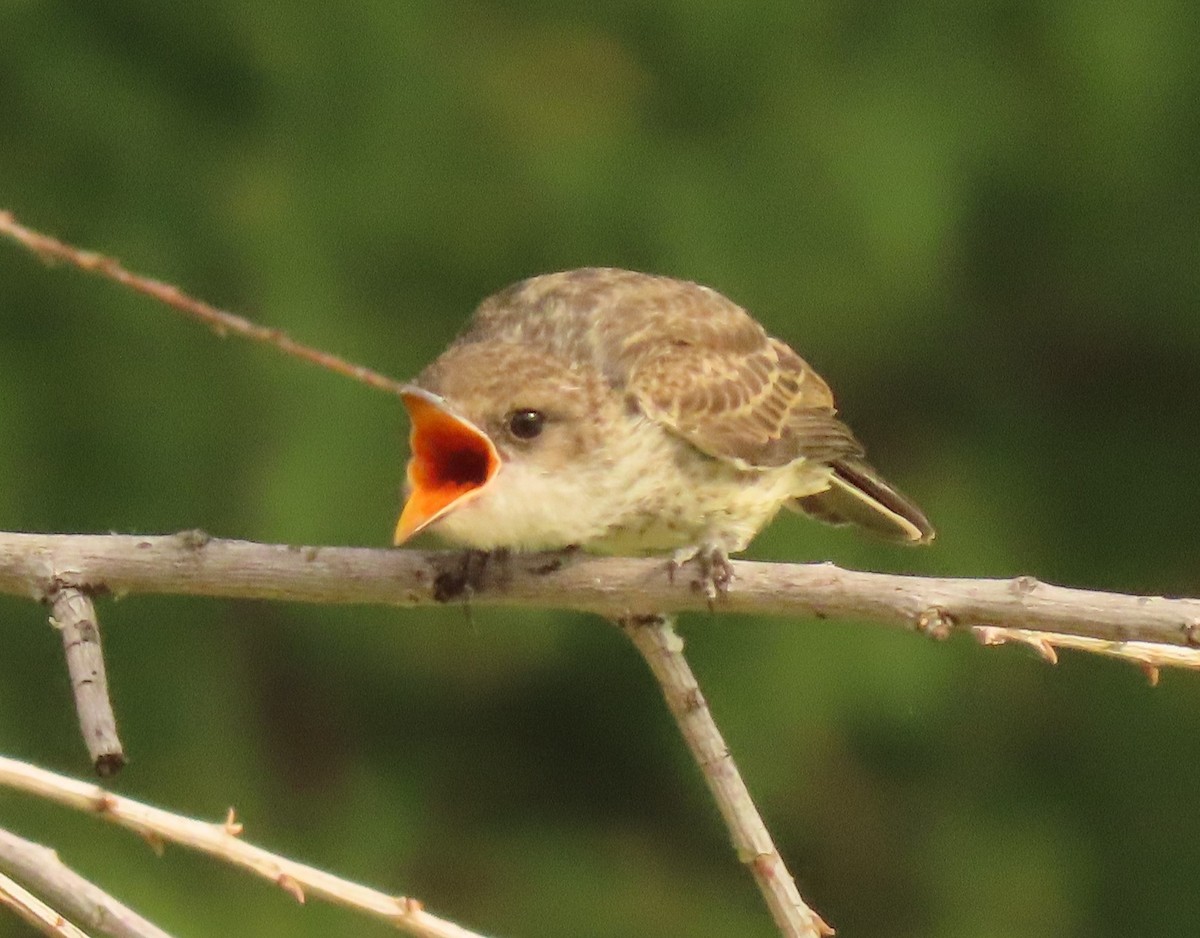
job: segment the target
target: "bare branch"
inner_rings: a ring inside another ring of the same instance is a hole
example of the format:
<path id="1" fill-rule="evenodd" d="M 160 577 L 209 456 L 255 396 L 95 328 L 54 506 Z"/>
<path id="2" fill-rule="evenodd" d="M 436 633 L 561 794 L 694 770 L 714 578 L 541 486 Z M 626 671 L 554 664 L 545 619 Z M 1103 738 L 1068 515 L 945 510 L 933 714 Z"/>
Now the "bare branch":
<path id="1" fill-rule="evenodd" d="M 52 609 L 50 623 L 60 630 L 81 730 L 95 771 L 102 777 L 114 776 L 126 763 L 109 694 L 100 636 L 99 624 L 91 597 L 77 588 L 63 586 L 47 597 Z"/>
<path id="2" fill-rule="evenodd" d="M 281 330 L 264 327 L 187 295 L 176 286 L 128 271 L 115 259 L 93 252 L 80 249 L 18 223 L 10 211 L 0 211 L 0 233 L 48 262 L 65 262 L 84 272 L 100 276 L 160 302 L 190 318 L 198 320 L 210 327 L 219 337 L 231 334 L 270 346 L 285 354 L 357 381 L 375 389 L 398 394 L 403 387 L 401 383 L 365 367 L 356 365 L 334 355 L 295 341 Z"/>
<path id="3" fill-rule="evenodd" d="M 1048 636 L 1030 644 L 1042 651 L 1056 647 L 1096 647 L 1052 639 L 1055 634 L 1093 638 L 1110 643 L 1101 653 L 1133 660 L 1152 670 L 1161 664 L 1200 667 L 1200 609 L 1199 600 L 1172 600 L 1052 587 L 1027 577 L 1008 580 L 918 578 L 854 572 L 827 565 L 767 565 L 736 563 L 737 585 L 722 605 L 727 611 L 778 615 L 843 616 L 916 626 L 936 636 L 958 628 L 1031 630 Z M 207 551 L 201 536 L 191 562 L 179 558 L 186 538 L 172 545 L 163 538 L 134 539 L 145 563 L 112 555 L 126 550 L 128 542 L 100 545 L 76 539 L 68 553 L 87 556 L 87 569 L 63 581 L 72 587 L 103 586 L 115 591 L 177 592 L 321 602 L 374 602 L 413 605 L 454 598 L 444 587 L 456 577 L 438 556 L 308 548 L 287 560 L 277 549 L 237 542 L 214 542 Z M 695 593 L 663 581 L 651 560 L 592 560 L 564 565 L 561 560 L 524 559 L 504 590 L 473 588 L 473 602 L 581 609 L 615 618 L 699 609 L 703 603 Z M 11 212 L 0 210 L 0 234 L 48 262 L 63 262 L 141 293 L 209 326 L 218 335 L 235 334 L 381 390 L 399 394 L 403 384 L 193 298 L 171 284 L 127 271 L 117 260 L 75 247 L 18 223 Z M 54 589 L 40 573 L 22 569 L 12 552 L 27 549 L 53 553 L 59 547 L 10 541 L 20 535 L 0 535 L 7 558 L 0 573 L 0 589 L 46 597 Z M 1120 646 L 1129 640 L 1180 646 L 1190 649 L 1147 664 L 1147 651 Z M 236 554 L 257 566 L 240 572 L 222 564 Z M 295 581 L 297 570 L 318 580 Z M 147 569 L 164 560 L 175 565 Z M 984 639 L 1003 640 L 993 630 Z M 1025 641 L 1014 631 L 1007 640 Z"/>
<path id="4" fill-rule="evenodd" d="M 730 831 L 738 859 L 749 868 L 784 938 L 821 938 L 834 932 L 803 900 L 755 806 L 683 653 L 683 642 L 674 629 L 673 621 L 667 616 L 628 617 L 618 623 L 646 661 L 664 693 L 664 697 Z"/>
<path id="5" fill-rule="evenodd" d="M 618 619 L 630 616 L 708 610 L 707 598 L 680 577 L 671 583 L 660 560 L 563 554 L 513 555 L 465 578 L 462 553 L 334 547 L 298 547 L 209 538 L 200 531 L 165 536 L 0 534 L 0 592 L 41 600 L 66 585 L 95 595 L 141 593 L 200 595 L 323 603 L 367 603 L 414 606 L 470 600 L 471 604 L 576 609 Z M 728 595 L 717 603 L 718 611 L 774 616 L 867 619 L 942 636 L 955 629 L 1004 628 L 1088 637 L 1108 642 L 1109 654 L 1120 649 L 1110 643 L 1145 642 L 1179 647 L 1169 665 L 1193 666 L 1200 661 L 1200 600 L 1140 596 L 1050 586 L 1027 577 L 1012 579 L 938 578 L 851 571 L 828 564 L 786 564 L 737 561 Z"/>
<path id="6" fill-rule="evenodd" d="M 169 935 L 63 864 L 54 850 L 0 829 L 0 871 L 25 884 L 74 919 L 108 938 L 172 938 Z"/>
<path id="7" fill-rule="evenodd" d="M 62 776 L 0 755 L 0 784 L 96 815 L 139 834 L 153 846 L 171 842 L 205 853 L 272 881 L 299 902 L 304 902 L 309 894 L 375 916 L 418 938 L 479 938 L 483 936 L 425 912 L 419 900 L 392 896 L 274 854 L 240 839 L 242 825 L 235 820 L 232 810 L 223 823 L 210 823 L 179 815 L 110 793 L 99 786 Z"/>
<path id="8" fill-rule="evenodd" d="M 0 534 L 0 590 L 54 603 L 56 621 L 77 621 L 74 633 L 63 632 L 88 747 L 103 736 L 104 744 L 91 752 L 101 774 L 108 758 L 122 759 L 107 695 L 92 699 L 104 683 L 95 616 L 88 597 L 104 591 L 170 593 L 331 603 L 382 603 L 407 606 L 469 600 L 473 603 L 592 611 L 618 621 L 647 660 L 730 828 L 739 857 L 749 865 L 783 934 L 808 938 L 831 933 L 827 925 L 804 904 L 756 811 L 688 667 L 668 615 L 708 607 L 708 596 L 668 577 L 660 561 L 556 555 L 522 555 L 472 572 L 460 554 L 284 546 L 212 540 L 198 531 L 170 537 L 118 537 Z M 1009 580 L 955 579 L 886 575 L 843 570 L 831 565 L 738 563 L 720 609 L 734 613 L 872 619 L 943 637 L 956 629 L 969 630 L 986 645 L 1020 641 L 1054 662 L 1057 648 L 1075 648 L 1136 662 L 1156 682 L 1160 666 L 1200 667 L 1200 600 L 1132 596 L 1050 586 L 1026 577 Z M 97 811 L 154 839 L 174 839 L 269 876 L 303 902 L 305 889 L 366 909 L 382 895 L 274 856 L 238 841 L 232 818 L 223 828 L 169 814 L 84 786 L 90 794 L 62 795 L 77 783 L 25 766 L 49 790 L 58 778 L 60 800 Z M 218 335 L 235 334 L 382 390 L 399 393 L 402 384 L 188 296 L 171 284 L 129 272 L 114 259 L 74 247 L 18 224 L 11 213 L 0 211 L 0 233 L 48 261 L 60 261 L 125 286 L 211 327 Z M 388 911 L 373 910 L 416 935 L 467 936 L 467 932 L 435 919 L 422 931 L 420 904 L 382 897 Z M 15 901 L 0 883 L 0 899 Z"/>
<path id="9" fill-rule="evenodd" d="M 1200 668 L 1200 652 L 1195 648 L 1186 648 L 1141 641 L 1113 641 L 1082 636 L 1049 633 L 1023 629 L 977 627 L 973 630 L 982 644 L 989 645 L 1017 642 L 1030 646 L 1049 663 L 1057 663 L 1057 649 L 1072 649 L 1127 661 L 1141 668 L 1152 686 L 1158 683 L 1162 667 Z"/>
<path id="10" fill-rule="evenodd" d="M 0 905 L 9 907 L 20 917 L 44 934 L 61 938 L 90 938 L 87 934 L 68 921 L 59 913 L 19 884 L 0 872 Z"/>

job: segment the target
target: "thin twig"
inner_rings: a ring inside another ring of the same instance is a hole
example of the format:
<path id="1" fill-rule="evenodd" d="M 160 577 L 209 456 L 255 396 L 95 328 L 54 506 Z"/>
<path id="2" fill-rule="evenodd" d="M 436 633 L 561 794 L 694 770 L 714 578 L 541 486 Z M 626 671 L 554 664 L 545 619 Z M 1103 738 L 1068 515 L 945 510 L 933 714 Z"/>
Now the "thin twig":
<path id="1" fill-rule="evenodd" d="M 1198 650 L 1142 641 L 1113 641 L 1083 636 L 1046 633 L 1025 629 L 978 627 L 973 630 L 980 643 L 987 645 L 1021 643 L 1033 648 L 1042 658 L 1052 664 L 1057 663 L 1057 649 L 1077 650 L 1134 663 L 1142 669 L 1151 685 L 1158 685 L 1161 668 L 1177 667 L 1197 669 Z"/>
<path id="2" fill-rule="evenodd" d="M 117 731 L 116 722 L 109 694 L 98 620 L 92 599 L 85 592 L 73 587 L 61 587 L 47 597 L 52 609 L 50 623 L 60 630 L 82 735 L 94 768 L 100 777 L 112 777 L 127 763 Z"/>
<path id="3" fill-rule="evenodd" d="M 207 854 L 272 881 L 299 902 L 304 902 L 309 894 L 377 917 L 418 938 L 483 938 L 479 934 L 425 912 L 419 900 L 392 896 L 275 854 L 239 839 L 243 828 L 231 812 L 223 823 L 211 823 L 189 818 L 110 793 L 99 786 L 62 776 L 20 761 L 0 756 L 0 784 L 96 815 L 139 834 L 155 847 L 169 841 Z"/>
<path id="4" fill-rule="evenodd" d="M 786 938 L 821 938 L 834 932 L 803 900 L 755 806 L 715 722 L 683 652 L 683 644 L 669 615 L 629 617 L 617 622 L 649 666 L 659 684 L 668 705 L 724 819 L 739 860 L 749 868 L 782 935 Z"/>
<path id="5" fill-rule="evenodd" d="M 63 864 L 54 850 L 0 829 L 0 871 L 21 882 L 69 916 L 99 934 L 115 938 L 172 938 L 168 934 L 124 905 L 94 884 Z"/>
<path id="6" fill-rule="evenodd" d="M 9 907 L 20 917 L 44 934 L 61 938 L 90 938 L 87 934 L 68 921 L 59 913 L 19 884 L 0 872 L 0 905 Z"/>
<path id="7" fill-rule="evenodd" d="M 281 330 L 264 327 L 190 296 L 174 285 L 128 271 L 116 260 L 98 253 L 83 250 L 20 224 L 10 211 L 0 211 L 0 233 L 48 262 L 65 262 L 84 272 L 100 276 L 156 300 L 189 317 L 201 321 L 219 336 L 234 335 L 270 346 L 285 354 L 349 378 L 376 389 L 399 395 L 404 385 L 378 372 L 349 362 L 337 356 L 295 341 Z"/>
<path id="8" fill-rule="evenodd" d="M 273 545 L 209 538 L 198 531 L 166 536 L 0 534 L 0 592 L 39 600 L 65 584 L 96 594 L 148 593 L 265 599 L 321 603 L 370 603 L 411 606 L 463 601 L 469 585 L 471 605 L 572 609 L 596 613 L 610 619 L 663 612 L 708 611 L 707 598 L 680 577 L 668 579 L 662 560 L 642 558 L 602 558 L 579 554 L 516 554 L 504 565 L 488 565 L 468 584 L 464 582 L 461 552 Z M 885 623 L 938 636 L 979 627 L 1023 629 L 1054 636 L 1073 635 L 1103 640 L 1108 654 L 1120 654 L 1120 643 L 1143 642 L 1177 647 L 1162 665 L 1200 667 L 1200 599 L 1170 599 L 1050 586 L 1025 576 L 1014 579 L 937 578 L 851 571 L 828 564 L 790 564 L 737 561 L 728 594 L 716 604 L 719 612 L 780 616 L 802 619 L 839 617 Z M 1126 657 L 1141 664 L 1144 650 L 1135 645 Z"/>

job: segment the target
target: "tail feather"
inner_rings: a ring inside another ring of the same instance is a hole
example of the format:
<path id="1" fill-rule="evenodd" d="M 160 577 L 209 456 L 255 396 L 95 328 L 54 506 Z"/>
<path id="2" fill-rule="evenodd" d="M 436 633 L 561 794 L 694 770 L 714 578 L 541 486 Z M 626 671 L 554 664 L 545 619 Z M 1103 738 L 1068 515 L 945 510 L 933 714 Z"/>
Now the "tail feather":
<path id="1" fill-rule="evenodd" d="M 934 529 L 921 510 L 909 499 L 880 477 L 870 465 L 858 459 L 845 459 L 833 463 L 830 487 L 823 492 L 793 500 L 788 506 L 829 524 L 854 524 L 886 538 L 916 544 L 929 543 L 934 537 Z"/>

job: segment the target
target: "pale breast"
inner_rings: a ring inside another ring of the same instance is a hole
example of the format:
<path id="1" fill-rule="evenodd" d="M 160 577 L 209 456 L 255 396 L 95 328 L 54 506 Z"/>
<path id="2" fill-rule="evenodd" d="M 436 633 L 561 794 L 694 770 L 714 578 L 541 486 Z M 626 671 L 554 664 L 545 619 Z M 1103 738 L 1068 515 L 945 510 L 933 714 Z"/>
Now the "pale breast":
<path id="1" fill-rule="evenodd" d="M 626 477 L 613 496 L 622 509 L 611 514 L 607 528 L 585 545 L 596 552 L 620 554 L 649 553 L 703 545 L 719 546 L 728 553 L 741 552 L 791 498 L 823 491 L 829 486 L 830 468 L 825 465 L 800 461 L 782 467 L 747 471 L 739 470 L 726 461 L 709 457 L 650 421 L 643 421 L 647 428 L 645 458 L 632 460 L 641 470 Z"/>

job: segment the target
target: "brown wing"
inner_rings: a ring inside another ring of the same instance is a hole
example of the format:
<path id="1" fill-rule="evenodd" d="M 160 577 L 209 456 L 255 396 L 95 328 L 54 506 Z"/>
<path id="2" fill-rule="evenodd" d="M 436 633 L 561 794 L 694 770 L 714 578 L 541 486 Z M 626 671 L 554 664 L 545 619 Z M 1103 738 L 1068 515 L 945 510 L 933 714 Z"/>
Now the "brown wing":
<path id="1" fill-rule="evenodd" d="M 862 448 L 848 428 L 835 417 L 832 394 L 820 376 L 786 345 L 759 332 L 762 338 L 752 350 L 731 350 L 709 337 L 707 342 L 678 341 L 645 354 L 631 375 L 628 388 L 644 412 L 711 456 L 728 460 L 746 469 L 781 466 L 802 458 L 824 463 L 862 454 Z"/>
<path id="2" fill-rule="evenodd" d="M 645 413 L 708 454 L 751 469 L 780 466 L 804 457 L 824 463 L 863 452 L 847 427 L 835 418 L 832 395 L 826 383 L 788 346 L 772 338 L 742 308 L 710 288 L 673 278 L 606 268 L 587 268 L 534 277 L 509 288 L 482 303 L 462 341 L 502 338 L 544 348 L 571 361 L 594 361 L 614 388 L 623 389 Z"/>

